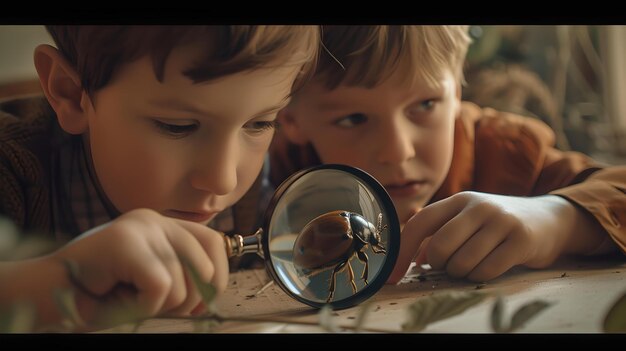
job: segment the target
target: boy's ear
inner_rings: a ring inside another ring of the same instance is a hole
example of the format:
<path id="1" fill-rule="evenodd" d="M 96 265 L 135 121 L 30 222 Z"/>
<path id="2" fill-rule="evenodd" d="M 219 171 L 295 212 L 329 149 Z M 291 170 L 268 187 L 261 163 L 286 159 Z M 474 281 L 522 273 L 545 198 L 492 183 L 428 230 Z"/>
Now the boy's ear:
<path id="1" fill-rule="evenodd" d="M 302 145 L 306 144 L 310 141 L 302 131 L 291 111 L 289 105 L 278 112 L 277 117 L 281 129 L 289 140 L 291 143 Z"/>
<path id="2" fill-rule="evenodd" d="M 79 76 L 72 66 L 60 53 L 57 49 L 49 45 L 40 45 L 35 49 L 34 58 L 35 67 L 37 71 L 41 85 L 45 95 L 51 106 L 55 111 L 60 125 L 65 131 L 71 134 L 81 134 L 88 130 L 88 122 L 86 114 L 82 106 L 81 101 L 83 97 L 83 91 Z"/>

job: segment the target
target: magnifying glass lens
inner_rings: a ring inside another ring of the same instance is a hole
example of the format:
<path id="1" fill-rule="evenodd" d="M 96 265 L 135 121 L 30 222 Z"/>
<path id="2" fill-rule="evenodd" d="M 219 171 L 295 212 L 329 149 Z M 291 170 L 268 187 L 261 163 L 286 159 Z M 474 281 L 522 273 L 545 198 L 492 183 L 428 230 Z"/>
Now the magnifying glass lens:
<path id="1" fill-rule="evenodd" d="M 395 263 L 399 248 L 400 232 L 397 216 L 391 200 L 382 186 L 368 174 L 355 168 L 339 165 L 324 165 L 294 174 L 278 188 L 266 213 L 264 227 L 263 248 L 268 270 L 280 286 L 293 298 L 315 307 L 331 304 L 333 308 L 346 308 L 361 302 L 376 292 L 386 281 Z"/>

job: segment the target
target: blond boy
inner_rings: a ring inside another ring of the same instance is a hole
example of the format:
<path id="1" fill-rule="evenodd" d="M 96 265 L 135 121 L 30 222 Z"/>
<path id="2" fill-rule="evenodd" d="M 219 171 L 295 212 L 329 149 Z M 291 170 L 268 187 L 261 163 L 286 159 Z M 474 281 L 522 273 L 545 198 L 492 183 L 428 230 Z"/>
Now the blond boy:
<path id="1" fill-rule="evenodd" d="M 581 153 L 560 151 L 554 148 L 554 133 L 538 120 L 497 111 L 461 101 L 462 67 L 470 40 L 465 26 L 324 26 L 323 42 L 325 50 L 314 77 L 279 115 L 281 130 L 271 147 L 272 180 L 276 185 L 287 175 L 299 169 L 321 163 L 343 163 L 363 169 L 378 179 L 392 197 L 403 227 L 400 256 L 389 282 L 399 281 L 415 257 L 418 263 L 429 263 L 434 269 L 444 269 L 452 276 L 484 281 L 495 278 L 517 264 L 537 268 L 547 267 L 564 254 L 593 255 L 626 250 L 626 167 L 604 167 Z"/>

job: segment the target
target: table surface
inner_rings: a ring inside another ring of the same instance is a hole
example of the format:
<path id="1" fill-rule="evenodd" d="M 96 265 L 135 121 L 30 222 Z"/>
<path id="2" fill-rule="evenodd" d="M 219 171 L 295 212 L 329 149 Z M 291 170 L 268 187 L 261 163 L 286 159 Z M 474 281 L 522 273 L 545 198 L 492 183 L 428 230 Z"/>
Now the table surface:
<path id="1" fill-rule="evenodd" d="M 626 290 L 626 261 L 623 256 L 607 259 L 561 260 L 548 269 L 536 270 L 517 267 L 498 278 L 483 284 L 452 278 L 444 274 L 429 277 L 423 282 L 410 273 L 399 285 L 386 285 L 365 303 L 351 308 L 332 312 L 330 316 L 333 326 L 353 326 L 362 306 L 367 305 L 369 310 L 361 331 L 370 332 L 401 332 L 403 323 L 407 320 L 407 307 L 418 299 L 431 295 L 455 291 L 479 291 L 488 293 L 488 297 L 478 304 L 455 316 L 428 325 L 422 332 L 429 333 L 492 333 L 490 322 L 491 311 L 497 296 L 502 296 L 504 303 L 504 316 L 509 319 L 519 307 L 535 300 L 543 300 L 552 304 L 515 332 L 526 333 L 602 333 L 602 322 L 608 310 Z M 219 314 L 227 318 L 247 317 L 259 319 L 255 322 L 227 320 L 211 328 L 211 332 L 224 333 L 320 333 L 328 331 L 319 326 L 319 311 L 292 299 L 275 284 L 267 286 L 270 279 L 263 269 L 232 272 L 227 291 L 218 298 L 216 306 Z M 123 326 L 110 329 L 103 332 L 177 333 L 202 332 L 201 323 L 189 320 L 156 318 L 144 321 L 140 326 Z M 296 322 L 310 323 L 314 325 L 297 324 Z M 268 319 L 280 321 L 271 323 Z"/>

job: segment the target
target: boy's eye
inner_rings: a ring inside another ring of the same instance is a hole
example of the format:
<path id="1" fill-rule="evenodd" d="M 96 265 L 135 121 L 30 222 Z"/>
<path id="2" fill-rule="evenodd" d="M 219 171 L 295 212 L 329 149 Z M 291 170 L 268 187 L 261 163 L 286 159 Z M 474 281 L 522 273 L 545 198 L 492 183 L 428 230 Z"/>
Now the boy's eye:
<path id="1" fill-rule="evenodd" d="M 421 102 L 420 105 L 420 107 L 426 110 L 428 110 L 435 106 L 434 105 L 435 101 L 431 99 L 430 100 L 426 100 Z"/>
<path id="2" fill-rule="evenodd" d="M 181 125 L 165 123 L 161 121 L 157 120 L 153 120 L 153 122 L 158 129 L 162 132 L 168 135 L 173 136 L 181 137 L 192 133 L 198 129 L 198 124 L 193 124 Z"/>
<path id="3" fill-rule="evenodd" d="M 275 120 L 271 120 L 273 121 L 258 121 L 250 122 L 244 125 L 244 128 L 253 134 L 259 134 L 265 131 L 267 131 L 275 129 L 277 125 L 277 121 Z"/>
<path id="4" fill-rule="evenodd" d="M 410 108 L 411 111 L 418 112 L 429 111 L 433 109 L 435 105 L 436 101 L 435 99 L 427 99 L 429 100 L 424 100 L 414 105 Z"/>
<path id="5" fill-rule="evenodd" d="M 356 113 L 337 119 L 334 123 L 334 124 L 340 127 L 349 128 L 353 127 L 357 125 L 365 123 L 367 121 L 367 117 L 364 114 L 360 113 Z"/>

